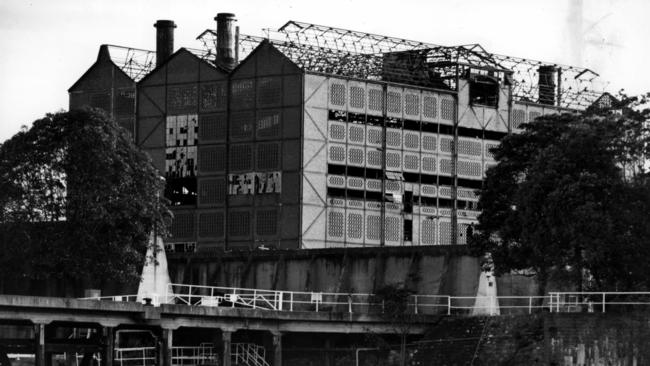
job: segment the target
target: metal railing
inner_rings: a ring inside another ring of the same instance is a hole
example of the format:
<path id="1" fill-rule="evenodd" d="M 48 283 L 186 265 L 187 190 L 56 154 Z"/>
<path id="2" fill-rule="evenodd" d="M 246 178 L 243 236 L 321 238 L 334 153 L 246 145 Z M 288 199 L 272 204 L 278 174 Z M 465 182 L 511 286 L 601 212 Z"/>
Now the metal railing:
<path id="1" fill-rule="evenodd" d="M 157 352 L 155 347 L 134 347 L 130 348 L 116 348 L 115 353 L 114 364 L 122 366 L 152 366 L 156 364 L 156 360 Z"/>
<path id="2" fill-rule="evenodd" d="M 187 347 L 175 346 L 171 348 L 172 366 L 191 366 L 209 364 L 218 364 L 218 358 L 212 343 L 202 343 L 197 347 Z"/>
<path id="3" fill-rule="evenodd" d="M 548 296 L 460 296 L 438 295 L 412 295 L 408 297 L 407 309 L 410 313 L 428 315 L 473 315 L 528 314 L 541 311 L 562 312 L 604 312 L 610 309 L 633 309 L 650 306 L 650 292 L 550 292 Z M 345 293 L 285 291 L 245 288 L 175 284 L 169 284 L 166 293 L 154 299 L 153 303 L 158 304 L 160 299 L 167 303 L 197 306 L 245 308 L 275 311 L 325 312 L 371 314 L 382 314 L 385 309 L 385 303 L 375 295 L 364 293 Z M 83 298 L 91 300 L 136 301 L 136 295 Z"/>
<path id="4" fill-rule="evenodd" d="M 549 306 L 550 312 L 586 312 L 593 313 L 597 312 L 604 313 L 608 311 L 630 311 L 642 309 L 647 309 L 650 305 L 650 292 L 550 292 Z"/>
<path id="5" fill-rule="evenodd" d="M 360 293 L 340 293 L 285 291 L 177 284 L 169 284 L 167 298 L 171 299 L 177 303 L 196 306 L 235 307 L 280 311 L 339 312 L 371 314 L 379 314 L 385 311 L 385 303 L 374 294 Z M 508 313 L 531 313 L 548 307 L 548 296 L 460 296 L 438 295 L 411 295 L 408 299 L 407 309 L 414 314 L 496 314 L 495 309 Z"/>
<path id="6" fill-rule="evenodd" d="M 242 364 L 248 366 L 270 366 L 266 360 L 265 355 L 265 348 L 261 346 L 251 343 L 232 343 L 231 346 L 231 357 L 233 364 Z"/>

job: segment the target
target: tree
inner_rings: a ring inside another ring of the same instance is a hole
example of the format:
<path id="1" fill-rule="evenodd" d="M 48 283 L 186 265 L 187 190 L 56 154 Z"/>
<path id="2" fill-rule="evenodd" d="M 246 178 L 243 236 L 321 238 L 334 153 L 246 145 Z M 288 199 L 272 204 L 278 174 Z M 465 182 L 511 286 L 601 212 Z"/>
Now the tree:
<path id="1" fill-rule="evenodd" d="M 392 284 L 388 284 L 376 290 L 374 296 L 374 301 L 381 304 L 382 309 L 381 316 L 388 322 L 389 322 L 399 336 L 400 342 L 399 365 L 404 366 L 407 362 L 407 340 L 412 331 L 413 326 L 417 321 L 417 317 L 412 310 L 409 309 L 409 299 L 414 292 L 402 286 Z M 379 343 L 385 346 L 389 344 L 379 337 Z"/>
<path id="2" fill-rule="evenodd" d="M 482 210 L 472 241 L 479 250 L 490 255 L 496 275 L 514 270 L 536 275 L 540 294 L 545 294 L 547 281 L 552 278 L 572 284 L 579 292 L 585 286 L 601 289 L 650 289 L 650 266 L 646 260 L 650 253 L 648 221 L 650 217 L 650 183 L 645 165 L 649 156 L 648 150 L 647 109 L 640 112 L 627 108 L 621 114 L 601 112 L 544 116 L 525 126 L 523 133 L 507 135 L 493 151 L 498 164 L 487 171 L 478 207 Z"/>
<path id="3" fill-rule="evenodd" d="M 139 279 L 150 235 L 155 230 L 164 235 L 168 211 L 159 194 L 164 184 L 148 156 L 135 146 L 127 132 L 100 110 L 85 109 L 47 115 L 0 145 L 0 236 L 2 243 L 0 254 L 0 274 L 3 279 L 21 278 L 42 279 L 51 277 L 69 280 L 87 279 L 95 287 L 107 279 L 123 282 Z"/>

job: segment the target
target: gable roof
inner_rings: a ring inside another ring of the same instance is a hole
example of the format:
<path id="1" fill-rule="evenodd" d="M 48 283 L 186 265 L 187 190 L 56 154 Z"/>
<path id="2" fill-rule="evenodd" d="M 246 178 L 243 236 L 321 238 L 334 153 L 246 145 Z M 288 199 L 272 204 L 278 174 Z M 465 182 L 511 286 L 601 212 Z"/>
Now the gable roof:
<path id="1" fill-rule="evenodd" d="M 117 46 L 112 46 L 104 44 L 100 46 L 100 47 L 96 61 L 92 64 L 72 86 L 68 88 L 68 92 L 71 92 L 82 83 L 85 78 L 95 70 L 95 69 L 103 64 L 107 64 L 112 66 L 116 68 L 122 75 L 135 83 L 136 81 L 134 77 L 133 72 L 131 75 L 127 72 L 129 69 L 119 65 L 115 62 L 112 56 L 110 48 L 113 47 L 119 47 Z"/>
<path id="2" fill-rule="evenodd" d="M 137 82 L 139 84 L 144 82 L 161 70 L 167 66 L 170 62 L 181 55 L 185 54 L 188 55 L 207 66 L 225 74 L 229 73 L 224 69 L 215 65 L 207 60 L 206 58 L 201 56 L 201 51 L 194 50 L 182 47 L 175 52 L 166 60 L 161 64 L 155 67 Z"/>

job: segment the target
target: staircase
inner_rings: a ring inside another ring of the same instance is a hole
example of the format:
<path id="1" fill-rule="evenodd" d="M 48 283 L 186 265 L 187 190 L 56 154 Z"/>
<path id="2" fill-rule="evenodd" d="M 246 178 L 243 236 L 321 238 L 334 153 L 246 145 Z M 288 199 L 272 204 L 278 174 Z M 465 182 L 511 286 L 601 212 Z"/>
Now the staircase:
<path id="1" fill-rule="evenodd" d="M 233 365 L 244 366 L 269 366 L 269 364 L 265 358 L 265 348 L 252 343 L 233 343 L 231 346 L 231 357 Z"/>

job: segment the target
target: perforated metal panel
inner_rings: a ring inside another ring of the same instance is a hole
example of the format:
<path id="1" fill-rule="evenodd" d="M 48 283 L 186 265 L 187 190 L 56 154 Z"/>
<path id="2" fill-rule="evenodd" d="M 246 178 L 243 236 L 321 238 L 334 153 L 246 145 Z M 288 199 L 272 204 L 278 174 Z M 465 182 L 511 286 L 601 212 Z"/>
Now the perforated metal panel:
<path id="1" fill-rule="evenodd" d="M 184 85 L 182 86 L 169 86 L 167 90 L 167 113 L 170 114 L 197 113 L 198 90 L 196 85 Z"/>
<path id="2" fill-rule="evenodd" d="M 420 134 L 417 132 L 404 131 L 403 135 L 404 143 L 404 149 L 409 150 L 418 151 L 420 148 Z"/>
<path id="3" fill-rule="evenodd" d="M 279 138 L 281 134 L 281 112 L 278 110 L 265 110 L 257 112 L 256 126 L 256 134 L 257 138 Z"/>
<path id="4" fill-rule="evenodd" d="M 334 106 L 345 107 L 346 93 L 346 88 L 345 83 L 332 81 L 330 85 L 330 104 Z"/>
<path id="5" fill-rule="evenodd" d="M 383 132 L 382 128 L 378 127 L 371 126 L 367 126 L 366 133 L 367 137 L 366 142 L 366 144 L 372 146 L 381 147 L 383 143 Z"/>
<path id="6" fill-rule="evenodd" d="M 227 119 L 226 114 L 220 113 L 218 114 L 205 114 L 199 115 L 199 138 L 202 143 L 207 142 L 218 142 L 225 141 L 227 132 L 226 128 L 227 124 Z"/>
<path id="7" fill-rule="evenodd" d="M 385 180 L 384 182 L 385 190 L 387 193 L 400 194 L 402 193 L 402 186 L 401 182 L 392 180 Z"/>
<path id="8" fill-rule="evenodd" d="M 328 239 L 343 239 L 345 232 L 345 214 L 344 210 L 332 209 L 328 209 L 328 216 L 327 229 Z"/>
<path id="9" fill-rule="evenodd" d="M 440 139 L 440 152 L 443 153 L 448 154 L 452 154 L 453 144 L 453 137 L 441 136 Z"/>
<path id="10" fill-rule="evenodd" d="M 450 221 L 440 220 L 439 223 L 439 243 L 442 245 L 451 245 L 452 243 L 452 236 L 451 223 Z"/>
<path id="11" fill-rule="evenodd" d="M 528 121 L 532 123 L 533 121 L 534 123 L 535 119 L 541 116 L 541 112 L 534 111 L 530 111 Z"/>
<path id="12" fill-rule="evenodd" d="M 477 195 L 475 190 L 459 188 L 457 190 L 457 197 L 462 200 L 471 201 L 478 201 L 478 195 Z"/>
<path id="13" fill-rule="evenodd" d="M 349 146 L 348 149 L 347 160 L 347 164 L 353 166 L 357 166 L 361 167 L 365 166 L 365 149 L 362 147 L 357 147 Z"/>
<path id="14" fill-rule="evenodd" d="M 388 150 L 386 153 L 386 168 L 392 170 L 397 171 L 401 171 L 401 161 L 402 159 L 401 152 L 394 150 Z"/>
<path id="15" fill-rule="evenodd" d="M 364 201 L 363 200 L 353 199 L 347 199 L 346 202 L 346 207 L 351 208 L 355 208 L 363 209 L 364 205 Z M 357 179 L 362 179 L 360 178 L 354 178 Z"/>
<path id="16" fill-rule="evenodd" d="M 375 115 L 381 115 L 383 106 L 383 90 L 379 87 L 374 87 L 374 88 L 369 85 L 368 88 L 368 113 Z"/>
<path id="17" fill-rule="evenodd" d="M 400 118 L 402 113 L 402 92 L 395 89 L 391 90 L 390 88 L 387 93 L 387 115 Z"/>
<path id="18" fill-rule="evenodd" d="M 386 145 L 389 147 L 401 149 L 402 147 L 402 131 L 397 129 L 387 128 L 386 131 Z"/>
<path id="19" fill-rule="evenodd" d="M 436 135 L 426 133 L 422 133 L 422 149 L 423 151 L 432 152 L 437 152 L 437 139 Z"/>
<path id="20" fill-rule="evenodd" d="M 194 213 L 188 212 L 175 212 L 171 227 L 171 233 L 173 238 L 187 238 L 194 237 L 195 231 L 195 218 Z"/>
<path id="21" fill-rule="evenodd" d="M 440 103 L 441 103 L 441 121 L 453 122 L 455 119 L 456 107 L 456 103 L 454 99 L 450 98 L 442 98 Z"/>
<path id="22" fill-rule="evenodd" d="M 433 174 L 437 172 L 437 159 L 435 156 L 431 155 L 424 155 L 423 153 L 422 158 L 422 172 L 425 173 L 429 174 Z"/>
<path id="23" fill-rule="evenodd" d="M 378 169 L 382 169 L 382 162 L 383 156 L 382 152 L 372 147 L 368 147 L 370 148 L 366 148 L 366 166 Z"/>
<path id="24" fill-rule="evenodd" d="M 437 120 L 438 116 L 438 99 L 435 95 L 427 94 L 423 94 L 422 103 L 423 104 L 422 111 L 422 119 L 426 121 L 433 122 Z"/>
<path id="25" fill-rule="evenodd" d="M 213 83 L 202 84 L 200 87 L 200 107 L 202 112 L 222 111 L 226 110 L 227 104 L 227 82 L 211 82 Z"/>
<path id="26" fill-rule="evenodd" d="M 473 178 L 478 178 L 482 177 L 482 163 L 479 161 L 468 161 L 459 159 L 457 163 L 457 175 L 462 176 Z"/>
<path id="27" fill-rule="evenodd" d="M 412 172 L 417 173 L 420 171 L 420 156 L 416 154 L 410 154 L 405 152 L 403 155 L 403 167 L 404 171 Z"/>
<path id="28" fill-rule="evenodd" d="M 337 122 L 331 121 L 328 122 L 329 128 L 328 126 L 329 134 L 329 139 L 333 141 L 337 141 L 344 142 L 346 141 L 346 123 Z"/>
<path id="29" fill-rule="evenodd" d="M 370 212 L 366 212 L 366 242 L 373 242 L 378 243 L 381 239 L 381 232 L 382 228 L 381 221 L 381 217 L 378 213 L 376 214 Z"/>
<path id="30" fill-rule="evenodd" d="M 448 176 L 452 175 L 452 159 L 443 158 L 441 159 L 440 160 L 440 172 L 442 175 L 446 175 Z"/>
<path id="31" fill-rule="evenodd" d="M 258 209 L 256 212 L 256 235 L 263 236 L 272 236 L 277 235 L 278 221 L 278 210 L 275 208 L 268 209 Z"/>
<path id="32" fill-rule="evenodd" d="M 365 129 L 363 125 L 351 124 L 352 123 L 348 124 L 348 143 L 357 144 L 363 144 L 365 141 Z"/>
<path id="33" fill-rule="evenodd" d="M 280 168 L 280 143 L 261 143 L 257 145 L 257 170 L 276 170 Z"/>
<path id="34" fill-rule="evenodd" d="M 228 217 L 228 234 L 233 237 L 245 237 L 250 236 L 251 232 L 251 212 L 247 211 L 242 211 L 230 210 Z"/>
<path id="35" fill-rule="evenodd" d="M 349 105 L 350 109 L 354 109 L 363 110 L 365 109 L 365 91 L 363 87 L 359 85 L 351 85 L 349 89 L 350 91 L 350 98 Z"/>
<path id="36" fill-rule="evenodd" d="M 462 155 L 479 157 L 482 156 L 482 145 L 480 139 L 471 139 L 459 137 L 458 140 L 458 154 Z"/>
<path id="37" fill-rule="evenodd" d="M 421 244 L 424 245 L 436 245 L 436 239 L 437 235 L 436 230 L 437 224 L 436 220 L 424 216 L 421 220 L 420 232 Z"/>
<path id="38" fill-rule="evenodd" d="M 347 177 L 347 187 L 351 189 L 362 190 L 364 189 L 365 183 L 363 178 L 355 177 Z"/>
<path id="39" fill-rule="evenodd" d="M 404 111 L 406 118 L 419 119 L 420 112 L 419 108 L 420 106 L 420 98 L 419 94 L 417 94 L 410 92 L 406 92 L 404 95 Z"/>
<path id="40" fill-rule="evenodd" d="M 363 242 L 364 224 L 364 212 L 361 210 L 353 210 L 347 209 L 347 240 L 353 242 Z"/>
<path id="41" fill-rule="evenodd" d="M 439 196 L 445 198 L 451 198 L 452 194 L 452 188 L 449 186 L 440 186 L 438 190 Z"/>
<path id="42" fill-rule="evenodd" d="M 257 107 L 268 107 L 277 106 L 281 104 L 282 100 L 282 80 L 280 76 L 273 76 L 269 77 L 262 77 L 257 80 Z"/>
<path id="43" fill-rule="evenodd" d="M 381 192 L 381 182 L 380 180 L 372 179 L 367 179 L 366 182 L 366 190 L 371 191 L 377 192 Z"/>
<path id="44" fill-rule="evenodd" d="M 346 178 L 345 176 L 337 175 L 330 175 L 328 176 L 327 185 L 329 187 L 334 187 L 345 188 L 346 184 Z"/>
<path id="45" fill-rule="evenodd" d="M 341 164 L 346 164 L 346 149 L 345 145 L 335 144 L 329 144 L 328 163 Z"/>
<path id="46" fill-rule="evenodd" d="M 233 109 L 250 109 L 254 108 L 255 98 L 254 79 L 242 79 L 238 80 L 231 80 L 231 105 Z"/>
<path id="47" fill-rule="evenodd" d="M 398 245 L 401 243 L 402 235 L 402 221 L 401 217 L 397 216 L 392 216 L 386 215 L 385 217 L 386 221 L 384 226 L 385 230 L 385 239 L 386 245 Z"/>
<path id="48" fill-rule="evenodd" d="M 201 174 L 212 173 L 216 173 L 225 171 L 226 165 L 226 161 L 225 146 L 221 145 L 217 146 L 206 146 L 199 146 L 199 171 Z"/>
<path id="49" fill-rule="evenodd" d="M 512 128 L 515 129 L 519 129 L 521 125 L 521 124 L 525 123 L 526 112 L 522 109 L 514 109 L 513 107 L 512 112 Z"/>
<path id="50" fill-rule="evenodd" d="M 248 144 L 234 144 L 230 145 L 229 160 L 230 171 L 248 171 L 252 170 L 252 158 L 253 156 L 252 145 Z"/>
<path id="51" fill-rule="evenodd" d="M 422 184 L 420 190 L 422 196 L 429 197 L 436 197 L 437 195 L 437 190 L 436 186 L 432 185 L 430 185 Z"/>
<path id="52" fill-rule="evenodd" d="M 224 237 L 225 231 L 225 219 L 224 212 L 205 212 L 199 214 L 199 226 L 198 233 L 199 237 L 204 238 L 213 238 L 220 239 Z"/>
<path id="53" fill-rule="evenodd" d="M 203 178 L 199 179 L 198 183 L 199 189 L 199 205 L 224 204 L 225 202 L 227 189 L 226 184 L 226 179 L 222 177 L 220 178 Z"/>
<path id="54" fill-rule="evenodd" d="M 470 225 L 467 223 L 458 223 L 457 228 L 457 244 L 459 245 L 463 245 L 467 244 L 467 231 Z"/>
<path id="55" fill-rule="evenodd" d="M 253 137 L 254 125 L 254 112 L 232 112 L 230 119 L 230 138 L 240 140 L 245 139 L 250 139 Z"/>

